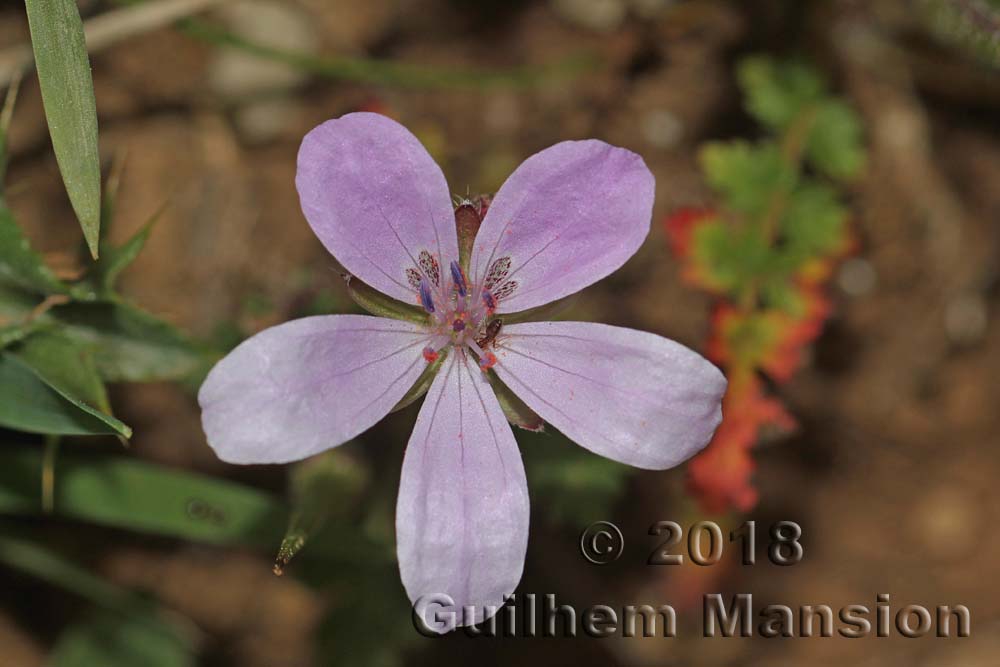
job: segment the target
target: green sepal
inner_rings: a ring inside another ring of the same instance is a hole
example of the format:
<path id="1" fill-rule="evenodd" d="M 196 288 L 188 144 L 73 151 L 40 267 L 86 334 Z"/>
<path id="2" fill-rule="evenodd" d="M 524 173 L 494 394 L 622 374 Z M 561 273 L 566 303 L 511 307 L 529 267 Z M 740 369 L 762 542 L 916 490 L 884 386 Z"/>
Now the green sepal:
<path id="1" fill-rule="evenodd" d="M 280 545 L 274 564 L 274 572 L 278 575 L 283 574 L 283 569 L 302 549 L 311 537 L 318 533 L 332 516 L 343 515 L 353 500 L 368 482 L 368 472 L 362 465 L 341 450 L 332 450 L 294 466 L 290 474 L 290 484 L 292 499 L 292 511 L 287 529 Z"/>
<path id="2" fill-rule="evenodd" d="M 578 294 L 574 294 L 558 300 L 529 309 L 512 313 L 497 314 L 495 317 L 502 320 L 504 325 L 533 321 L 547 321 L 555 319 L 576 303 L 578 299 Z"/>
<path id="3" fill-rule="evenodd" d="M 493 388 L 494 392 L 507 419 L 511 424 L 528 431 L 535 432 L 543 432 L 545 428 L 545 421 L 529 407 L 499 378 L 495 372 L 490 371 L 487 377 Z"/>
<path id="4" fill-rule="evenodd" d="M 476 236 L 481 225 L 482 219 L 474 202 L 463 199 L 455 209 L 455 219 L 459 250 L 459 262 L 463 271 L 468 275 L 470 270 L 470 260 Z"/>
<path id="5" fill-rule="evenodd" d="M 344 274 L 348 293 L 354 302 L 366 311 L 373 315 L 422 324 L 426 324 L 428 320 L 428 314 L 422 309 L 414 305 L 410 305 L 392 298 L 374 289 L 350 274 Z"/>
<path id="6" fill-rule="evenodd" d="M 438 359 L 428 364 L 414 384 L 392 409 L 390 413 L 399 411 L 410 405 L 424 395 L 432 384 L 433 380 L 444 361 L 448 353 L 448 345 L 439 352 Z"/>

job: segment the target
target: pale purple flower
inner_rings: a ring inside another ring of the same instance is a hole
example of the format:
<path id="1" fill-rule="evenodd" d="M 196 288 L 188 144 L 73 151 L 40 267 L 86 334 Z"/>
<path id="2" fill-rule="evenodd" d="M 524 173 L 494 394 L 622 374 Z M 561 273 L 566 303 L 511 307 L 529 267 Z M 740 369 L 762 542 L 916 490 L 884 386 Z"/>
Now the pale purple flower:
<path id="1" fill-rule="evenodd" d="M 666 469 L 682 462 L 706 446 L 720 420 L 725 378 L 712 364 L 682 345 L 653 334 L 595 323 L 559 321 L 503 324 L 493 340 L 486 334 L 491 321 L 568 296 L 615 271 L 636 251 L 649 232 L 655 181 L 639 155 L 595 140 L 562 142 L 530 157 L 507 179 L 493 200 L 475 238 L 467 273 L 460 270 L 455 214 L 443 172 L 413 135 L 395 121 L 372 113 L 355 113 L 321 124 L 305 137 L 298 156 L 297 185 L 305 217 L 321 241 L 351 274 L 390 297 L 425 308 L 424 323 L 357 315 L 312 316 L 267 329 L 238 346 L 212 370 L 198 394 L 207 439 L 220 458 L 231 463 L 282 463 L 306 458 L 358 436 L 390 412 L 436 356 L 445 355 L 421 407 L 403 461 L 396 516 L 397 550 L 402 581 L 411 600 L 444 593 L 460 608 L 475 606 L 477 623 L 518 586 L 525 557 L 530 517 L 526 479 L 517 443 L 485 370 L 490 368 L 533 411 L 576 443 L 600 455 L 641 468 Z"/>

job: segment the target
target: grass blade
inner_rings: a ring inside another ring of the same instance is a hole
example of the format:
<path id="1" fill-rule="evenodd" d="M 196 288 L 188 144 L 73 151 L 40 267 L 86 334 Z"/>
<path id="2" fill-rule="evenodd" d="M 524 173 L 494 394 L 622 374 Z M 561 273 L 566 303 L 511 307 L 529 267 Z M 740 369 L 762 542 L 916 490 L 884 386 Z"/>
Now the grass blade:
<path id="1" fill-rule="evenodd" d="M 52 144 L 67 192 L 93 257 L 97 259 L 101 208 L 101 190 L 96 103 L 81 17 L 74 0 L 25 0 L 37 72 Z"/>

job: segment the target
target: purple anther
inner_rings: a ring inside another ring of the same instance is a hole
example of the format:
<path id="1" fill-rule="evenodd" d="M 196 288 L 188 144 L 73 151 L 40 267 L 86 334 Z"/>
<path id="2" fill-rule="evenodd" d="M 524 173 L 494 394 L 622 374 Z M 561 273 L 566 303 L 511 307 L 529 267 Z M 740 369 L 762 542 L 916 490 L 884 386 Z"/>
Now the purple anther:
<path id="1" fill-rule="evenodd" d="M 428 313 L 434 313 L 435 309 L 432 297 L 429 283 L 426 277 L 422 277 L 419 284 L 420 300 L 422 305 Z"/>
<path id="2" fill-rule="evenodd" d="M 496 300 L 493 295 L 489 290 L 484 289 L 482 292 L 482 300 L 484 304 L 489 311 L 495 311 L 497 305 Z"/>
<path id="3" fill-rule="evenodd" d="M 452 261 L 450 265 L 451 272 L 454 284 L 460 297 L 465 297 L 467 293 L 467 283 L 464 273 L 459 265 L 457 261 Z"/>

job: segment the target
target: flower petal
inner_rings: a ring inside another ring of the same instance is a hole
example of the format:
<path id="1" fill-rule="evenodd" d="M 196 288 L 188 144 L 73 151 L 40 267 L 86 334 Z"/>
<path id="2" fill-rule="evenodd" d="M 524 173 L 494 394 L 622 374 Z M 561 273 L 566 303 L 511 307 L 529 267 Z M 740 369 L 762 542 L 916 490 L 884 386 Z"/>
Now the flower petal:
<path id="1" fill-rule="evenodd" d="M 492 202 L 476 238 L 470 267 L 479 284 L 502 271 L 506 257 L 510 266 L 506 277 L 497 281 L 492 289 L 504 293 L 503 283 L 516 283 L 508 295 L 500 299 L 498 312 L 514 312 L 544 304 L 576 292 L 615 271 L 638 249 L 649 231 L 654 194 L 655 181 L 639 155 L 596 140 L 562 142 L 530 157 L 507 179 Z"/>
<path id="2" fill-rule="evenodd" d="M 319 125 L 306 135 L 299 150 L 296 182 L 304 215 L 323 244 L 348 271 L 384 293 L 408 303 L 414 303 L 416 292 L 407 271 L 420 271 L 431 262 L 421 257 L 424 252 L 435 260 L 441 273 L 458 254 L 454 215 L 447 183 L 441 170 L 417 139 L 403 126 L 387 117 L 372 113 L 352 113 Z"/>
<path id="3" fill-rule="evenodd" d="M 602 456 L 641 468 L 664 469 L 679 464 L 706 446 L 721 420 L 721 401 L 727 381 L 717 368 L 695 352 L 675 342 L 646 332 L 600 324 L 576 322 L 521 323 L 505 327 L 495 343 L 498 361 L 493 370 L 533 410 L 568 437 L 584 447 Z"/>
<path id="4" fill-rule="evenodd" d="M 233 463 L 281 463 L 301 459 L 343 443 L 369 428 L 389 412 L 419 377 L 426 364 L 421 355 L 427 336 L 421 327 L 407 322 L 357 315 L 311 317 L 288 322 L 261 332 L 239 345 L 214 367 L 200 389 L 198 399 L 202 409 L 202 422 L 208 441 L 220 459 Z"/>
<path id="5" fill-rule="evenodd" d="M 496 613 L 486 608 L 502 606 L 505 595 L 512 594 L 521 577 L 528 538 L 529 507 L 525 473 L 516 441 L 488 382 L 476 366 L 461 352 L 451 355 L 431 387 L 421 409 L 404 458 L 396 514 L 397 550 L 402 581 L 417 609 L 436 607 L 426 618 L 429 628 L 442 632 L 452 628 L 434 622 L 437 613 L 457 615 L 457 625 L 475 624 Z M 475 606 L 475 617 L 461 612 L 468 605 Z"/>

